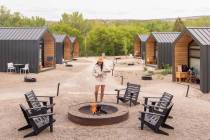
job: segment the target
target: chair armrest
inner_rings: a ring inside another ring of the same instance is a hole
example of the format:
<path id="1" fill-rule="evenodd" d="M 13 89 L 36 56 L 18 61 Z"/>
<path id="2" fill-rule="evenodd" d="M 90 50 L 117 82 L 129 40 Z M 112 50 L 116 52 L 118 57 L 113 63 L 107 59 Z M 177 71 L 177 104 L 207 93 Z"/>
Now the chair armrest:
<path id="1" fill-rule="evenodd" d="M 55 105 L 55 103 L 51 104 L 48 105 L 44 107 L 48 108 L 53 108 Z"/>
<path id="2" fill-rule="evenodd" d="M 149 112 L 140 112 L 138 113 L 145 114 L 156 115 L 162 117 L 164 117 L 164 115 L 155 113 Z"/>
<path id="3" fill-rule="evenodd" d="M 159 106 L 151 105 L 147 105 L 143 104 L 143 106 L 149 108 L 150 107 L 162 109 L 167 109 Z"/>
<path id="4" fill-rule="evenodd" d="M 142 97 L 145 98 L 154 98 L 157 99 L 162 97 Z"/>
<path id="5" fill-rule="evenodd" d="M 26 101 L 33 102 L 49 102 L 47 101 L 35 100 L 28 100 Z"/>
<path id="6" fill-rule="evenodd" d="M 56 114 L 52 113 L 46 113 L 48 114 L 43 114 L 34 116 L 30 116 L 29 119 L 34 118 L 42 117 L 47 116 L 52 116 Z"/>
<path id="7" fill-rule="evenodd" d="M 169 103 L 169 101 L 150 101 L 148 102 L 160 103 Z M 171 102 L 170 101 L 170 103 L 171 103 Z"/>
<path id="8" fill-rule="evenodd" d="M 126 90 L 126 88 L 122 89 L 115 89 L 115 91 L 119 91 Z"/>
<path id="9" fill-rule="evenodd" d="M 56 97 L 54 96 L 35 96 L 38 97 L 44 97 L 49 98 L 47 97 L 51 98 L 49 97 L 54 98 Z"/>
<path id="10" fill-rule="evenodd" d="M 51 104 L 53 105 L 44 106 L 40 107 L 36 107 L 27 109 L 25 110 L 33 110 L 38 109 L 47 108 L 45 109 L 54 108 L 52 107 L 56 104 Z"/>

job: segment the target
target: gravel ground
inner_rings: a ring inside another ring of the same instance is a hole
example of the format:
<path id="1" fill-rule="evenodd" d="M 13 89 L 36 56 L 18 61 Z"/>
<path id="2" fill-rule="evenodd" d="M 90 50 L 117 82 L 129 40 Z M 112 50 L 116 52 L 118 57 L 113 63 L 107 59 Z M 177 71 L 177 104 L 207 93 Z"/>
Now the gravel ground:
<path id="1" fill-rule="evenodd" d="M 24 97 L 24 93 L 33 89 L 37 95 L 55 95 L 57 83 L 61 82 L 60 92 L 59 96 L 55 98 L 55 114 L 56 122 L 54 126 L 54 132 L 50 133 L 48 128 L 37 136 L 28 139 L 47 140 L 58 140 L 62 139 L 71 140 L 91 140 L 95 139 L 100 140 L 134 140 L 138 139 L 147 140 L 183 140 L 189 140 L 196 139 L 206 140 L 210 138 L 209 128 L 210 128 L 210 94 L 202 94 L 199 90 L 199 86 L 195 85 L 191 85 L 188 99 L 185 97 L 187 86 L 183 83 L 175 83 L 171 82 L 171 75 L 165 76 L 161 78 L 157 75 L 153 76 L 153 81 L 142 81 L 141 77 L 143 73 L 144 66 L 138 61 L 131 59 L 124 59 L 119 61 L 115 68 L 114 76 L 109 75 L 107 78 L 106 93 L 104 100 L 106 102 L 116 102 L 116 99 L 114 89 L 121 87 L 119 75 L 123 75 L 125 78 L 123 87 L 127 82 L 136 83 L 141 85 L 141 90 L 139 100 L 142 105 L 143 96 L 160 96 L 165 91 L 166 91 L 174 95 L 174 106 L 171 113 L 174 119 L 168 119 L 166 122 L 176 128 L 173 130 L 162 129 L 169 133 L 169 136 L 165 136 L 156 134 L 147 127 L 143 130 L 139 130 L 138 112 L 144 110 L 141 104 L 130 108 L 127 105 L 121 104 L 129 109 L 129 119 L 121 123 L 112 125 L 95 127 L 93 126 L 83 126 L 75 124 L 68 120 L 67 115 L 69 106 L 84 102 L 94 101 L 94 95 L 93 97 L 94 87 L 92 73 L 92 69 L 95 62 L 95 58 L 81 58 L 77 61 L 72 62 L 73 66 L 68 68 L 61 65 L 57 65 L 57 69 L 37 74 L 30 74 L 38 79 L 38 83 L 24 83 L 23 80 L 24 75 L 0 73 L 0 118 L 1 122 L 0 129 L 0 140 L 5 140 L 9 139 L 13 140 L 22 139 L 30 130 L 19 132 L 16 130 L 25 124 L 25 121 L 19 108 L 19 104 L 26 104 Z M 130 63 L 131 61 L 135 62 L 135 66 L 127 66 L 126 63 Z M 108 58 L 106 62 L 109 66 L 112 63 L 111 58 Z"/>

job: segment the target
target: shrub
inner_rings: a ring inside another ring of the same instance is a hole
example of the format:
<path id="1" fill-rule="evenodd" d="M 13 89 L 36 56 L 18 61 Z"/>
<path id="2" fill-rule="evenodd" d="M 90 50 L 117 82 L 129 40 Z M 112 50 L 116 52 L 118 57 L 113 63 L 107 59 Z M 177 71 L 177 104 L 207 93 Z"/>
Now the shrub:
<path id="1" fill-rule="evenodd" d="M 154 75 L 154 71 L 148 71 L 149 76 L 150 75 Z"/>
<path id="2" fill-rule="evenodd" d="M 163 75 L 171 74 L 172 73 L 172 69 L 170 65 L 169 64 L 165 64 L 164 66 L 163 64 L 163 71 L 160 73 Z"/>
<path id="3" fill-rule="evenodd" d="M 144 67 L 144 71 L 147 71 L 148 70 L 147 67 Z"/>

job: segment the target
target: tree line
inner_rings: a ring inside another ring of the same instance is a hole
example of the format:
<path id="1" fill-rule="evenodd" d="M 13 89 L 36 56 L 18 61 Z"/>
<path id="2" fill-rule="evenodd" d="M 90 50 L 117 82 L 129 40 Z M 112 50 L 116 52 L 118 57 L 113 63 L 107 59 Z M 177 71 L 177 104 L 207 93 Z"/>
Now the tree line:
<path id="1" fill-rule="evenodd" d="M 70 36 L 75 36 L 78 38 L 80 45 L 80 56 L 94 56 L 101 55 L 101 53 L 105 53 L 107 55 L 126 55 L 133 52 L 133 46 L 135 37 L 139 34 L 148 34 L 155 31 L 158 32 L 176 31 L 180 31 L 184 30 L 185 26 L 206 26 L 204 27 L 210 26 L 210 18 L 206 16 L 207 17 L 203 17 L 192 19 L 184 19 L 178 18 L 175 20 L 149 20 L 145 21 L 139 20 L 90 20 L 84 19 L 83 15 L 79 12 L 67 13 L 63 13 L 61 17 L 60 21 L 52 22 L 47 21 L 43 18 L 38 16 L 34 17 L 24 17 L 21 13 L 17 12 L 12 12 L 4 6 L 0 6 L 0 27 L 36 27 L 47 26 L 52 33 L 62 34 L 64 33 Z"/>

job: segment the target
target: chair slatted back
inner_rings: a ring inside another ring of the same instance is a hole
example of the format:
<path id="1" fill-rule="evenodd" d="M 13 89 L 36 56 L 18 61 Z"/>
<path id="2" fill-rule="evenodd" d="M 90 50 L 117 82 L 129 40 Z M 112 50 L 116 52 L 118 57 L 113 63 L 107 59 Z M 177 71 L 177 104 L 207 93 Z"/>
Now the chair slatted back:
<path id="1" fill-rule="evenodd" d="M 33 117 L 31 121 L 35 124 L 35 125 L 38 129 L 43 127 L 47 125 L 49 125 L 49 116 L 41 116 L 43 117 L 34 118 Z"/>
<path id="2" fill-rule="evenodd" d="M 131 93 L 132 95 L 132 99 L 133 101 L 137 101 L 139 95 L 140 89 L 140 85 L 135 84 L 127 83 L 127 87 L 124 95 L 125 100 L 129 100 L 131 97 Z"/>
<path id="3" fill-rule="evenodd" d="M 25 118 L 28 124 L 30 124 L 29 117 L 31 116 L 31 112 L 25 110 L 27 109 L 21 104 L 20 105 L 21 111 L 22 111 Z"/>
<path id="4" fill-rule="evenodd" d="M 34 128 L 32 129 L 39 130 L 37 129 L 42 129 L 44 126 L 44 128 L 48 126 L 49 124 L 49 116 L 44 116 L 40 117 L 32 118 L 29 119 L 29 118 L 31 115 L 30 111 L 29 111 L 22 105 L 20 105 L 20 107 L 24 115 L 24 116 L 29 124 Z"/>
<path id="5" fill-rule="evenodd" d="M 14 66 L 15 65 L 11 62 L 9 63 L 7 63 L 8 68 L 13 68 Z"/>
<path id="6" fill-rule="evenodd" d="M 157 115 L 150 114 L 146 114 L 145 117 L 145 121 L 150 124 L 154 126 L 159 125 L 163 124 L 161 123 L 165 121 L 170 111 L 173 106 L 173 103 L 170 103 L 164 110 L 163 108 L 163 113 L 160 113 L 165 116 L 163 117 L 161 117 Z"/>
<path id="7" fill-rule="evenodd" d="M 28 70 L 29 68 L 29 64 L 25 64 L 25 67 L 24 68 Z"/>
<path id="8" fill-rule="evenodd" d="M 171 93 L 164 92 L 161 98 L 160 97 L 160 102 L 156 105 L 161 107 L 163 108 L 166 108 L 171 102 L 173 98 L 173 95 L 169 94 Z"/>
<path id="9" fill-rule="evenodd" d="M 25 96 L 26 99 L 30 108 L 42 107 L 42 105 L 41 105 L 39 101 L 38 103 L 38 100 L 34 92 L 33 93 L 33 89 L 32 91 L 26 93 Z"/>
<path id="10" fill-rule="evenodd" d="M 160 121 L 160 116 L 148 114 L 145 114 L 145 121 L 154 126 Z"/>

